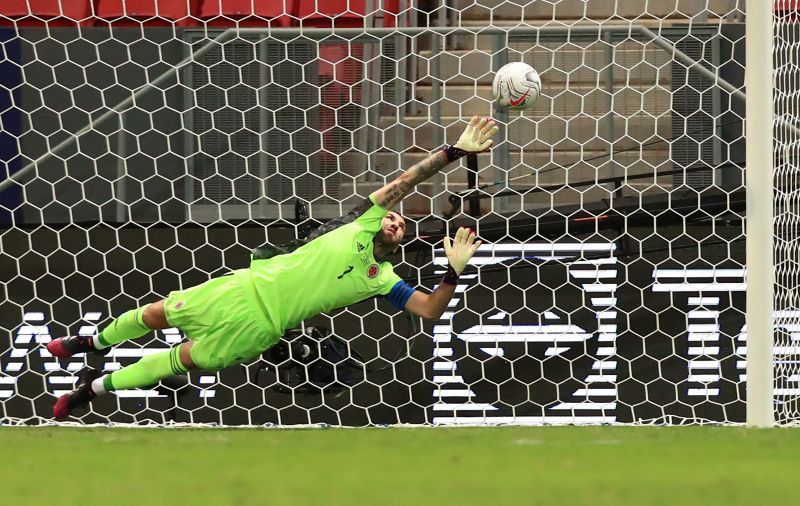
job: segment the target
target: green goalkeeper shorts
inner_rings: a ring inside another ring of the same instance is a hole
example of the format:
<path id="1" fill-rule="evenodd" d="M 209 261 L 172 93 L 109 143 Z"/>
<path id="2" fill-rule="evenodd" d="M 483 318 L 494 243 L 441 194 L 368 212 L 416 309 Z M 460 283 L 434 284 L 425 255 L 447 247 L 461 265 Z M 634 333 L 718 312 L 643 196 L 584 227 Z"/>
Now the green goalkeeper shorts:
<path id="1" fill-rule="evenodd" d="M 249 269 L 241 269 L 227 275 L 213 279 L 189 289 L 171 292 L 166 299 L 164 308 L 168 322 L 185 333 L 186 337 L 194 342 L 190 354 L 195 365 L 204 370 L 217 370 L 251 360 L 281 339 L 259 306 Z"/>

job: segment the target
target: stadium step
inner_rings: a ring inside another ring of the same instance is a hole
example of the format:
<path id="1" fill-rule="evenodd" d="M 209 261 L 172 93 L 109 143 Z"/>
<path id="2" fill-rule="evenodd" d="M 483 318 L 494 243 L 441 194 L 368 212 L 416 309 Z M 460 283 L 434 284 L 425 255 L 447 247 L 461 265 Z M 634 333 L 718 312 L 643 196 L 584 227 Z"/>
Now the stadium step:
<path id="1" fill-rule="evenodd" d="M 461 13 L 460 22 L 473 21 L 480 23 L 484 26 L 489 22 L 496 25 L 504 21 L 518 23 L 523 20 L 528 21 L 552 21 L 555 17 L 560 21 L 574 19 L 604 21 L 602 20 L 647 18 L 661 21 L 670 19 L 687 22 L 692 14 L 698 14 L 708 9 L 708 13 L 711 18 L 717 18 L 727 15 L 732 9 L 730 0 L 716 0 L 695 3 L 699 6 L 692 13 L 689 1 L 678 10 L 673 2 L 646 2 L 646 12 L 642 12 L 644 2 L 619 2 L 611 0 L 596 0 L 589 2 L 581 0 L 563 1 L 556 4 L 549 2 L 502 2 L 498 5 L 497 0 L 454 0 L 452 7 Z"/>
<path id="2" fill-rule="evenodd" d="M 479 154 L 478 179 L 480 185 L 502 182 L 485 190 L 490 193 L 510 188 L 522 191 L 530 188 L 588 181 L 620 175 L 652 174 L 672 168 L 668 150 L 664 149 L 645 150 L 641 156 L 638 152 L 619 153 L 615 155 L 613 164 L 602 152 L 583 153 L 583 162 L 573 163 L 582 156 L 577 152 L 555 153 L 551 160 L 549 153 L 512 153 L 507 176 L 505 171 L 491 164 L 491 154 Z M 436 208 L 445 210 L 450 208 L 447 198 L 450 194 L 467 190 L 467 172 L 463 163 L 448 168 L 439 175 L 417 186 L 414 192 L 404 200 L 404 213 L 411 215 L 426 215 L 433 212 L 432 201 L 436 201 Z M 558 189 L 557 191 L 536 193 L 525 197 L 525 206 L 544 207 L 560 205 L 577 204 L 583 201 L 595 201 L 610 197 L 609 184 Z M 380 153 L 376 157 L 376 168 L 387 178 L 373 176 L 370 180 L 358 180 L 359 192 L 366 195 L 378 189 L 400 172 L 395 171 L 397 160 L 396 155 Z M 626 186 L 642 193 L 659 192 L 672 187 L 671 175 L 630 180 Z M 410 153 L 402 156 L 402 167 L 406 168 L 423 159 L 428 153 Z M 520 197 L 505 198 L 504 206 L 519 207 Z M 482 213 L 487 213 L 493 204 L 490 198 L 481 201 Z M 352 184 L 341 186 L 342 195 L 351 191 Z M 572 165 L 567 168 L 554 168 L 557 164 Z"/>
<path id="3" fill-rule="evenodd" d="M 568 36 L 566 32 L 560 36 L 560 42 L 548 41 L 531 34 L 527 40 L 517 37 L 508 44 L 504 34 L 498 42 L 496 34 L 481 34 L 479 30 L 487 26 L 487 21 L 465 19 L 461 23 L 461 27 L 477 29 L 478 34 L 462 35 L 448 35 L 446 51 L 466 49 L 473 49 L 491 54 L 500 43 L 500 48 L 507 45 L 517 52 L 522 52 L 539 47 L 545 44 L 552 44 L 556 50 L 563 50 L 574 46 L 567 44 Z M 631 23 L 637 26 L 643 26 L 654 31 L 664 28 L 668 28 L 673 24 L 679 26 L 687 24 L 687 20 L 684 16 L 672 19 L 656 20 L 641 18 L 631 20 L 622 20 L 617 18 L 597 19 L 590 26 L 598 29 L 603 25 L 619 26 Z M 519 20 L 505 20 L 501 19 L 494 22 L 494 27 L 509 30 L 519 27 L 527 28 L 532 27 L 567 27 L 562 24 L 554 24 L 551 19 L 525 19 L 524 24 Z M 430 36 L 421 36 L 417 41 L 417 52 L 430 49 L 431 45 Z M 711 17 L 707 20 L 710 24 L 721 22 L 719 18 Z M 637 41 L 630 44 L 639 44 Z"/>
<path id="4" fill-rule="evenodd" d="M 549 115 L 545 116 L 527 113 L 523 115 L 511 114 L 509 126 L 500 132 L 500 138 L 506 138 L 517 147 L 522 149 L 543 148 L 545 144 L 556 147 L 559 143 L 572 141 L 583 145 L 586 150 L 600 150 L 608 148 L 608 142 L 603 138 L 606 134 L 607 122 L 590 115 L 575 115 L 567 121 L 559 117 Z M 406 117 L 402 124 L 397 124 L 395 118 L 382 118 L 380 124 L 384 139 L 384 148 L 400 151 L 417 148 L 429 150 L 437 148 L 434 144 L 456 141 L 466 124 L 459 116 L 442 117 L 439 125 L 435 125 L 426 117 Z M 613 130 L 616 148 L 623 149 L 638 142 L 650 142 L 657 136 L 663 139 L 669 139 L 672 135 L 672 117 L 666 114 L 658 117 L 646 114 L 638 114 L 633 116 L 623 117 L 618 115 L 613 117 Z M 397 147 L 395 133 L 400 130 L 402 143 Z M 526 119 L 522 121 L 515 121 L 514 117 Z"/>
<path id="5" fill-rule="evenodd" d="M 493 113 L 493 96 L 491 86 L 448 85 L 440 87 L 439 93 L 434 93 L 433 86 L 417 86 L 415 99 L 422 105 L 429 105 L 438 102 L 441 107 L 441 116 L 464 116 L 476 114 L 484 115 Z M 600 89 L 574 86 L 557 88 L 553 86 L 545 87 L 541 97 L 532 110 L 535 115 L 537 110 L 543 113 L 571 116 L 583 113 L 601 115 L 606 113 L 608 109 L 607 101 L 608 95 Z M 641 91 L 631 87 L 625 87 L 614 91 L 614 111 L 624 116 L 632 115 L 637 113 L 661 116 L 668 112 L 670 105 L 668 88 L 649 88 Z"/>
<path id="6" fill-rule="evenodd" d="M 532 65 L 540 74 L 545 88 L 553 85 L 564 86 L 568 80 L 571 86 L 590 85 L 594 87 L 603 86 L 606 80 L 605 70 L 609 65 L 605 44 L 598 42 L 590 46 L 572 45 L 565 47 L 563 43 L 546 42 L 538 44 L 527 51 L 521 47 L 514 48 L 524 53 L 522 60 Z M 648 85 L 658 84 L 669 86 L 671 78 L 670 67 L 670 55 L 653 45 L 643 46 L 637 42 L 616 44 L 612 57 L 613 61 L 612 69 L 615 86 Z M 436 64 L 440 65 L 439 74 L 449 84 L 470 84 L 491 85 L 493 78 L 491 50 L 480 52 L 463 49 L 440 52 L 435 55 L 429 50 L 421 51 L 416 59 L 418 76 L 433 76 L 433 69 Z M 516 61 L 520 58 L 512 53 L 508 60 Z"/>
<path id="7" fill-rule="evenodd" d="M 521 152 L 513 149 L 509 155 L 509 167 L 499 167 L 492 164 L 492 153 L 483 153 L 477 156 L 480 176 L 488 180 L 504 180 L 506 170 L 510 178 L 536 173 L 536 183 L 541 184 L 555 184 L 564 183 L 565 173 L 571 182 L 599 178 L 604 178 L 616 175 L 616 168 L 623 167 L 628 175 L 653 172 L 655 170 L 668 170 L 671 166 L 668 147 L 662 144 L 648 146 L 640 152 L 638 145 L 631 146 L 633 150 L 625 151 L 621 148 L 615 154 L 612 162 L 606 150 L 586 151 L 581 152 L 577 150 Z M 398 168 L 398 155 L 394 153 L 378 152 L 374 158 L 373 172 L 390 179 L 401 173 L 399 171 L 407 168 L 427 157 L 429 152 L 409 152 L 401 154 Z M 461 167 L 466 165 L 462 163 L 445 169 L 448 184 L 466 181 L 467 171 Z M 384 177 L 375 177 L 382 185 Z M 499 158 L 494 158 L 495 163 L 502 163 Z"/>

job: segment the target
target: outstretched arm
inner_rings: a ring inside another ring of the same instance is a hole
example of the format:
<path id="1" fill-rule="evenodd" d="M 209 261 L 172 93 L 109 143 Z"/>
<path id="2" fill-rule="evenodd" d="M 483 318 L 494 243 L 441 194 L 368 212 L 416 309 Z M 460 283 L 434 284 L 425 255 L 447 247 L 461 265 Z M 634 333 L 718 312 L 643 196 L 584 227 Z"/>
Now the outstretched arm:
<path id="1" fill-rule="evenodd" d="M 488 118 L 475 116 L 470 121 L 464 132 L 454 146 L 448 146 L 434 153 L 408 169 L 391 183 L 376 191 L 373 195 L 374 201 L 383 208 L 389 210 L 396 206 L 418 184 L 426 180 L 453 161 L 469 153 L 479 153 L 489 150 L 493 144 L 492 137 L 497 133 L 498 129 L 495 122 Z"/>
<path id="2" fill-rule="evenodd" d="M 445 252 L 448 258 L 449 264 L 448 270 L 442 280 L 433 292 L 429 294 L 416 290 L 411 294 L 406 303 L 405 308 L 417 316 L 428 319 L 438 319 L 443 314 L 455 291 L 458 281 L 458 277 L 466 266 L 469 260 L 481 245 L 481 241 L 476 239 L 475 233 L 461 226 L 457 232 L 452 245 L 451 245 L 449 237 L 445 237 L 444 244 Z"/>

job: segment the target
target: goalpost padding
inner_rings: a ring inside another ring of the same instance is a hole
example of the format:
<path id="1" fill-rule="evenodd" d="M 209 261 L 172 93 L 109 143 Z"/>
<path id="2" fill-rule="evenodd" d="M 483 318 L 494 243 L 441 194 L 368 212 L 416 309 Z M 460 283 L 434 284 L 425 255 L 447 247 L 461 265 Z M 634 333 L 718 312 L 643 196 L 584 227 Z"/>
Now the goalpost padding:
<path id="1" fill-rule="evenodd" d="M 574 12 L 573 2 L 537 3 L 524 13 L 511 2 L 453 3 L 452 16 L 430 30 L 414 26 L 420 12 L 409 6 L 398 29 L 313 32 L 139 27 L 0 30 L 6 52 L 1 83 L 4 176 L 37 162 L 26 176 L 5 184 L 0 205 L 0 262 L 6 296 L 0 312 L 0 418 L 31 423 L 47 416 L 56 395 L 73 387 L 76 372 L 87 363 L 111 371 L 183 339 L 174 328 L 115 349 L 106 359 L 78 357 L 62 362 L 46 355 L 45 342 L 68 332 L 89 335 L 123 311 L 246 265 L 252 247 L 288 242 L 316 223 L 339 215 L 405 168 L 457 135 L 470 114 L 494 114 L 505 123 L 497 148 L 478 157 L 477 178 L 456 165 L 423 186 L 402 205 L 414 235 L 396 259 L 400 275 L 431 289 L 444 265 L 440 239 L 459 225 L 471 225 L 486 242 L 463 279 L 451 308 L 440 322 L 414 323 L 382 301 L 368 301 L 308 323 L 328 328 L 350 343 L 350 357 L 363 364 L 363 380 L 323 395 L 301 393 L 307 385 L 291 383 L 273 363 L 262 361 L 216 373 L 191 373 L 188 385 L 174 379 L 151 389 L 109 395 L 78 416 L 82 423 L 334 424 L 673 423 L 745 423 L 744 127 L 742 47 L 744 29 L 738 9 L 685 12 L 675 6 L 648 4 L 648 16 L 662 20 L 657 28 L 641 26 L 641 15 L 622 5 Z M 490 95 L 491 71 L 506 61 L 530 62 L 543 76 L 543 97 L 533 110 L 522 114 L 495 110 Z M 297 198 L 307 203 L 308 221 L 295 222 Z M 563 21 L 605 22 L 605 29 Z"/>

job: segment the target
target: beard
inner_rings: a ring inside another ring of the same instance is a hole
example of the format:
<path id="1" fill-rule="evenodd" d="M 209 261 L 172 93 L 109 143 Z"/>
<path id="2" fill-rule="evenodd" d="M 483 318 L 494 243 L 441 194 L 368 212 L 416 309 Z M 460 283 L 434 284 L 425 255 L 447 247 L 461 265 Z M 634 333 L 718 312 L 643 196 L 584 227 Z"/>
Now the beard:
<path id="1" fill-rule="evenodd" d="M 388 250 L 392 254 L 396 252 L 400 246 L 400 241 L 396 241 L 394 237 L 388 232 L 384 230 L 381 230 L 380 234 L 377 235 L 375 239 L 376 245 L 381 247 L 381 249 Z"/>

